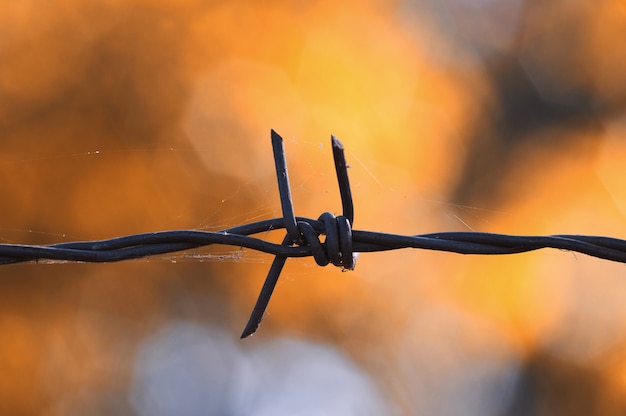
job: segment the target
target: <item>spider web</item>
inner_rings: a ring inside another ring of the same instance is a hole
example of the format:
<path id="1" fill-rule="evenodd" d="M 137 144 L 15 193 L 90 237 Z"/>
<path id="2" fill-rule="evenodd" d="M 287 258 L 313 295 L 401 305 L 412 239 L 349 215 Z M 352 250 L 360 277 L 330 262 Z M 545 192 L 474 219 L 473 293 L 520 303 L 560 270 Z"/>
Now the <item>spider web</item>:
<path id="1" fill-rule="evenodd" d="M 248 155 L 252 157 L 266 157 L 264 175 L 256 180 L 252 176 L 237 186 L 213 196 L 214 202 L 206 212 L 187 217 L 182 228 L 209 231 L 218 231 L 239 225 L 282 216 L 275 180 L 269 140 L 267 140 L 267 152 L 263 155 Z M 330 147 L 325 142 L 299 138 L 286 138 L 287 156 L 296 215 L 315 218 L 325 210 L 339 215 L 340 205 Z M 158 154 L 163 159 L 173 159 L 212 158 L 217 157 L 212 146 L 201 147 L 178 146 L 115 150 L 93 150 L 52 154 L 38 154 L 34 152 L 24 158 L 5 159 L 2 163 L 5 167 L 33 164 L 44 165 L 58 163 L 84 165 L 84 161 L 110 157 L 150 157 Z M 506 213 L 479 207 L 462 205 L 423 196 L 418 191 L 401 210 L 415 208 L 410 205 L 419 205 L 425 210 L 435 214 L 436 222 L 444 226 L 446 230 L 479 230 L 495 215 L 509 215 Z M 267 263 L 271 261 L 271 256 L 236 247 L 212 246 L 210 247 L 154 256 L 140 260 L 147 262 L 224 262 Z M 384 168 L 375 159 L 365 157 L 356 150 L 348 150 L 351 179 L 355 195 L 365 187 L 370 194 L 373 188 L 379 197 L 375 205 L 385 207 L 385 200 L 397 198 L 398 190 L 384 179 L 379 179 Z M 56 229 L 55 224 L 46 224 L 46 228 L 18 228 L 7 226 L 0 228 L 0 241 L 9 244 L 20 244 L 42 239 L 46 244 L 97 239 L 90 235 L 81 235 L 62 229 Z M 279 243 L 282 232 L 269 232 L 257 237 Z M 140 232 L 161 231 L 167 229 L 180 229 L 169 224 L 165 217 L 161 223 L 163 228 L 144 229 Z M 356 205 L 358 223 L 363 212 L 367 222 L 367 208 Z M 386 221 L 367 227 L 377 231 L 385 231 Z M 58 260 L 37 261 L 43 264 L 66 263 Z M 417 234 L 423 231 L 417 229 L 407 230 L 402 233 Z M 252 204 L 246 203 L 252 195 L 254 200 Z"/>

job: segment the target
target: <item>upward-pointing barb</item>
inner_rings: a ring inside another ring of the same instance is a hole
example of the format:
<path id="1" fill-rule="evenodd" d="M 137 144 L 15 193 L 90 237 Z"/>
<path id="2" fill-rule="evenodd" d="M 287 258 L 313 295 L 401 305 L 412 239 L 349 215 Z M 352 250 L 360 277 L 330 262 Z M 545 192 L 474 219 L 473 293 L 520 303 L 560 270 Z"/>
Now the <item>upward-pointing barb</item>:
<path id="1" fill-rule="evenodd" d="M 342 204 L 343 214 L 348 220 L 352 226 L 354 222 L 354 210 L 351 191 L 349 181 L 347 170 L 347 165 L 344 152 L 344 148 L 341 142 L 333 135 L 331 138 L 335 167 Z"/>
<path id="2" fill-rule="evenodd" d="M 282 137 L 273 130 L 271 130 L 271 138 L 275 163 L 279 192 L 283 216 L 285 222 L 285 226 L 294 243 L 302 245 L 303 241 L 297 228 L 292 199 L 286 161 L 286 157 Z"/>

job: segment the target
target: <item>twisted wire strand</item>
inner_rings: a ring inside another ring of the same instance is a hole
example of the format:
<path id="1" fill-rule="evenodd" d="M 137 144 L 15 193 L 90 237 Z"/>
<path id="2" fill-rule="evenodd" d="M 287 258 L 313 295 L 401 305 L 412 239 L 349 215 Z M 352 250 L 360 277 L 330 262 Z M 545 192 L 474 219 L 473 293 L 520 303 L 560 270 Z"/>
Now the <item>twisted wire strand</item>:
<path id="1" fill-rule="evenodd" d="M 466 254 L 495 255 L 520 253 L 547 248 L 573 251 L 612 261 L 626 263 L 626 240 L 602 236 L 568 235 L 536 236 L 523 236 L 476 232 L 445 232 L 416 235 L 402 235 L 368 231 L 353 230 L 354 211 L 343 145 L 336 137 L 331 136 L 333 155 L 343 210 L 343 214 L 336 217 L 326 211 L 317 220 L 295 216 L 289 183 L 283 139 L 272 129 L 271 136 L 283 217 L 259 221 L 214 232 L 194 230 L 178 230 L 154 232 L 123 236 L 104 240 L 72 242 L 44 245 L 0 244 L 0 265 L 43 260 L 56 260 L 82 262 L 114 262 L 193 249 L 216 244 L 240 247 L 267 253 L 275 256 L 254 308 L 241 336 L 245 338 L 255 332 L 259 326 L 286 260 L 291 257 L 313 257 L 319 266 L 331 264 L 351 271 L 355 266 L 355 253 L 387 251 L 408 248 L 435 250 Z M 257 234 L 281 229 L 288 231 L 280 245 L 251 236 Z M 325 235 L 324 242 L 320 241 L 320 235 Z"/>
<path id="2" fill-rule="evenodd" d="M 0 264 L 6 264 L 44 260 L 60 260 L 82 262 L 115 262 L 193 249 L 213 245 L 226 245 L 246 248 L 282 257 L 314 257 L 312 246 L 298 246 L 277 244 L 249 236 L 256 234 L 285 228 L 283 218 L 274 218 L 214 232 L 191 230 L 164 231 L 131 235 L 104 240 L 62 243 L 45 246 L 12 244 L 0 244 Z M 626 263 L 626 240 L 601 236 L 569 235 L 535 236 L 522 236 L 475 232 L 444 232 L 408 236 L 368 231 L 352 230 L 352 252 L 359 253 L 387 251 L 408 248 L 434 250 L 466 254 L 498 255 L 519 253 L 548 248 L 572 251 L 611 261 Z M 297 221 L 309 224 L 318 236 L 324 234 L 324 224 L 320 221 L 297 216 Z M 327 242 L 319 242 L 322 249 L 327 252 Z"/>

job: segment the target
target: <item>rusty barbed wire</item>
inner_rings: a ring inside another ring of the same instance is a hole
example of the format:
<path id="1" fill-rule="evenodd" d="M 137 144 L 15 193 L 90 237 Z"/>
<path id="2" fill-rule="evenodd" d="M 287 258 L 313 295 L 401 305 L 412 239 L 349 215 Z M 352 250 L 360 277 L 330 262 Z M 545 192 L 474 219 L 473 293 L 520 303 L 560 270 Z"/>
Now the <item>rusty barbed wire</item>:
<path id="1" fill-rule="evenodd" d="M 85 262 L 114 262 L 193 249 L 214 244 L 236 246 L 276 255 L 248 321 L 241 335 L 242 339 L 257 331 L 283 267 L 288 257 L 312 257 L 320 267 L 332 264 L 348 271 L 355 268 L 355 253 L 386 251 L 407 248 L 427 249 L 467 254 L 479 254 L 488 255 L 521 253 L 544 248 L 552 248 L 573 251 L 612 261 L 626 263 L 626 240 L 601 236 L 570 235 L 522 236 L 477 232 L 445 232 L 416 235 L 402 235 L 367 231 L 353 230 L 354 211 L 343 145 L 336 137 L 331 136 L 333 155 L 342 203 L 343 215 L 337 216 L 325 211 L 317 220 L 295 216 L 291 195 L 283 139 L 272 129 L 271 137 L 283 217 L 259 221 L 214 232 L 194 230 L 180 230 L 152 232 L 94 241 L 69 242 L 42 246 L 38 245 L 0 244 L 0 265 L 45 260 Z M 280 245 L 256 238 L 250 235 L 286 228 L 287 234 Z M 319 240 L 320 234 L 325 236 L 324 243 Z"/>

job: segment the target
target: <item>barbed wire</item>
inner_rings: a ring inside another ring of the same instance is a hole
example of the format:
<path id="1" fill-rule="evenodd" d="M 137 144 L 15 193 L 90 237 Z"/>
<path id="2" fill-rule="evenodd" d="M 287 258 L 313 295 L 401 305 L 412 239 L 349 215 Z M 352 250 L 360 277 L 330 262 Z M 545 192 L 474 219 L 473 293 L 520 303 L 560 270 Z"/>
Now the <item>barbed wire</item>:
<path id="1" fill-rule="evenodd" d="M 355 268 L 355 253 L 386 251 L 407 248 L 427 249 L 467 254 L 515 254 L 545 248 L 552 248 L 573 251 L 612 261 L 626 263 L 626 240 L 601 236 L 570 235 L 522 236 L 477 232 L 443 232 L 408 236 L 378 232 L 353 230 L 354 210 L 343 145 L 336 137 L 331 136 L 333 155 L 344 215 L 336 216 L 328 212 L 322 214 L 317 220 L 309 218 L 295 216 L 291 194 L 284 147 L 282 138 L 272 129 L 271 137 L 283 217 L 259 221 L 214 232 L 194 230 L 180 230 L 152 232 L 94 241 L 69 242 L 49 245 L 0 244 L 0 265 L 45 260 L 84 262 L 114 262 L 187 250 L 215 244 L 241 247 L 271 254 L 275 257 L 241 338 L 251 335 L 258 329 L 285 262 L 290 257 L 312 257 L 320 267 L 332 264 L 348 271 Z M 257 234 L 286 228 L 287 234 L 280 245 L 250 236 Z M 325 236 L 324 242 L 319 241 L 320 234 Z"/>

